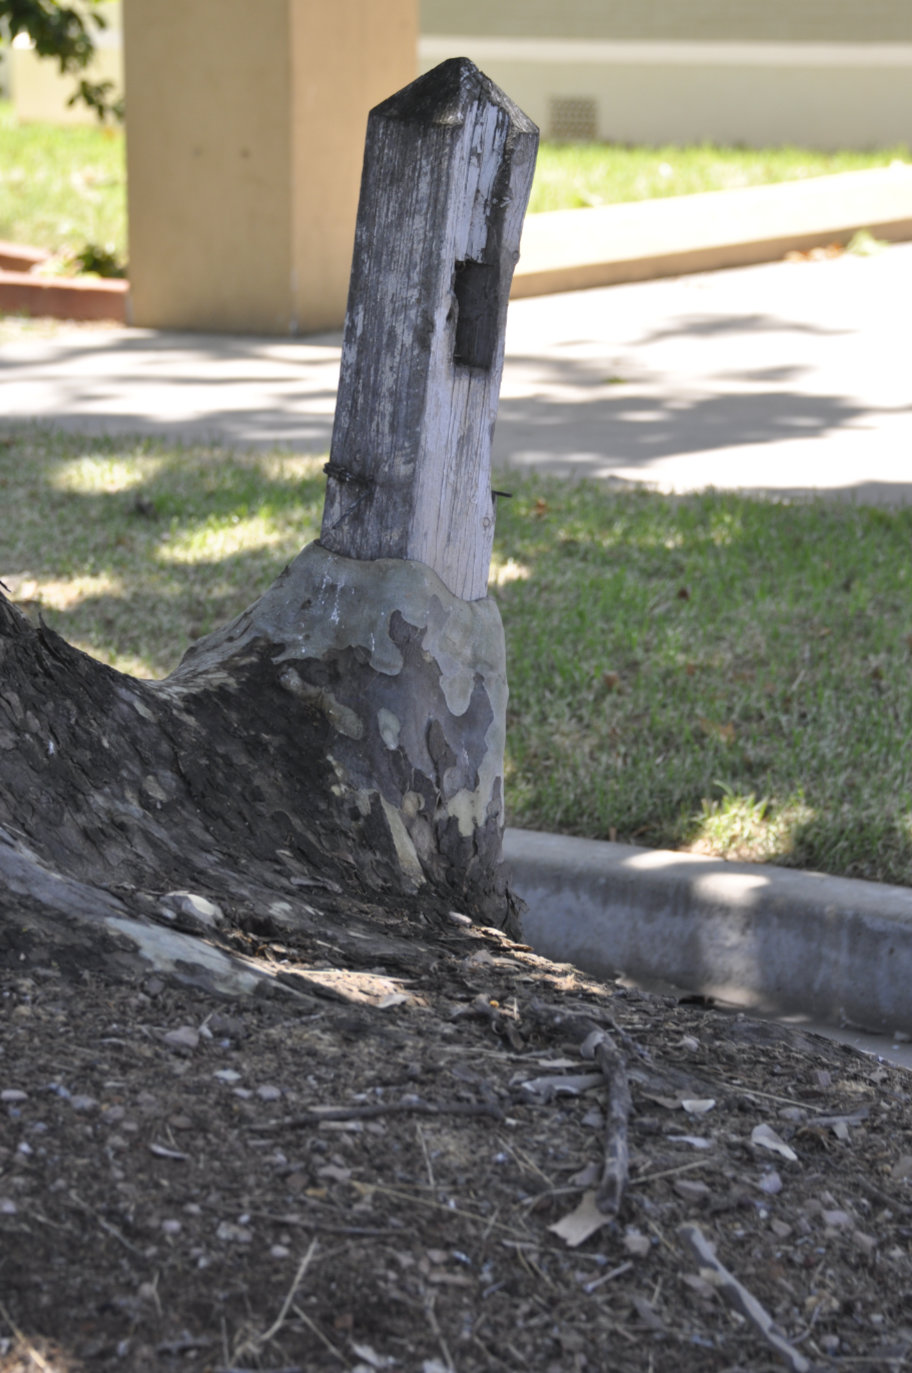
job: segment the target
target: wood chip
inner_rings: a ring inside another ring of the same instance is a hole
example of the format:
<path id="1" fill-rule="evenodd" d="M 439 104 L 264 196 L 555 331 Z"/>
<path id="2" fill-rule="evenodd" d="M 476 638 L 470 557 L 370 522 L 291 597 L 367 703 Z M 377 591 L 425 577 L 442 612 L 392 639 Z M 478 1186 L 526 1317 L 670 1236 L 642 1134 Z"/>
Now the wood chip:
<path id="1" fill-rule="evenodd" d="M 755 1127 L 751 1134 L 751 1143 L 758 1147 L 771 1151 L 789 1161 L 798 1162 L 798 1156 L 792 1148 L 768 1125 L 764 1123 Z"/>
<path id="2" fill-rule="evenodd" d="M 600 1073 L 558 1074 L 529 1079 L 521 1083 L 523 1091 L 545 1105 L 559 1095 L 578 1096 L 585 1092 L 605 1086 L 604 1076 Z"/>
<path id="3" fill-rule="evenodd" d="M 148 1144 L 148 1148 L 151 1153 L 157 1157 L 178 1161 L 187 1161 L 190 1156 L 186 1153 L 176 1150 L 167 1147 L 153 1142 Z"/>
<path id="4" fill-rule="evenodd" d="M 622 1242 L 625 1251 L 635 1257 L 645 1257 L 652 1250 L 652 1240 L 634 1227 L 627 1227 Z"/>
<path id="5" fill-rule="evenodd" d="M 676 1178 L 672 1185 L 676 1193 L 686 1201 L 692 1203 L 701 1204 L 709 1201 L 711 1194 L 709 1186 L 702 1181 L 685 1178 Z"/>
<path id="6" fill-rule="evenodd" d="M 891 1171 L 891 1177 L 895 1180 L 900 1181 L 912 1178 L 912 1155 L 904 1154 L 899 1159 L 893 1167 Z"/>
<path id="7" fill-rule="evenodd" d="M 191 1053 L 198 1047 L 200 1036 L 196 1027 L 187 1025 L 168 1032 L 164 1036 L 163 1041 L 167 1047 L 178 1053 Z"/>
<path id="8" fill-rule="evenodd" d="M 610 1221 L 611 1217 L 598 1208 L 596 1190 L 592 1189 L 586 1191 L 576 1208 L 548 1228 L 566 1243 L 568 1247 L 576 1248 Z"/>

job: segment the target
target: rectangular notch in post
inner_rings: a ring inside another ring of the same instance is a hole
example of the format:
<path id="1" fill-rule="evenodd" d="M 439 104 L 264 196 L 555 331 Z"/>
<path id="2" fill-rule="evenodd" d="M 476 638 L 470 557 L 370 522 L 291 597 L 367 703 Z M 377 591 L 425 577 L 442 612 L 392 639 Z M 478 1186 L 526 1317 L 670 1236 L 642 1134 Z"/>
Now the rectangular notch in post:
<path id="1" fill-rule="evenodd" d="M 455 263 L 453 288 L 457 309 L 453 362 L 490 371 L 493 364 L 499 329 L 497 289 L 498 283 L 498 271 L 495 265 L 469 260 Z"/>

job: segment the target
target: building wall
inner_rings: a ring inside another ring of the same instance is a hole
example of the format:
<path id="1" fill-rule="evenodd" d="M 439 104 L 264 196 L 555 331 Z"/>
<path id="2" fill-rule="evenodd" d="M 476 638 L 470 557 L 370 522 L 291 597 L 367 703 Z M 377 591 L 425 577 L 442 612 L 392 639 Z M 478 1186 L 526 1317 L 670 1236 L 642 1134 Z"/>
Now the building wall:
<path id="1" fill-rule="evenodd" d="M 145 327 L 292 334 L 340 326 L 344 316 L 368 108 L 415 77 L 416 22 L 414 0 L 334 0 L 332 7 L 305 0 L 150 0 L 126 0 L 124 15 L 126 66 L 130 298 L 131 322 Z"/>
<path id="2" fill-rule="evenodd" d="M 129 96 L 127 135 L 131 302 L 134 322 L 152 327 L 229 328 L 234 318 L 246 318 L 252 330 L 288 332 L 291 216 L 289 191 L 291 66 L 283 13 L 287 0 L 265 0 L 278 23 L 244 24 L 249 0 L 128 0 L 124 15 Z"/>
<path id="3" fill-rule="evenodd" d="M 294 0 L 290 44 L 296 56 L 291 94 L 291 205 L 294 227 L 292 239 L 292 289 L 297 331 L 335 327 L 343 321 L 348 291 L 368 110 L 417 77 L 417 0 L 336 0 L 330 5 L 307 0 Z"/>
<path id="4" fill-rule="evenodd" d="M 536 120 L 546 138 L 585 138 L 653 144 L 711 141 L 761 146 L 790 142 L 826 148 L 879 146 L 912 141 L 912 2 L 903 0 L 753 0 L 505 0 L 493 5 L 477 0 L 422 0 L 419 57 L 422 71 L 457 53 L 470 57 Z"/>
<path id="5" fill-rule="evenodd" d="M 423 35 L 469 33 L 492 36 L 586 38 L 613 40 L 776 42 L 912 42 L 912 7 L 907 0 L 792 0 L 495 0 L 421 0 L 421 31 Z"/>

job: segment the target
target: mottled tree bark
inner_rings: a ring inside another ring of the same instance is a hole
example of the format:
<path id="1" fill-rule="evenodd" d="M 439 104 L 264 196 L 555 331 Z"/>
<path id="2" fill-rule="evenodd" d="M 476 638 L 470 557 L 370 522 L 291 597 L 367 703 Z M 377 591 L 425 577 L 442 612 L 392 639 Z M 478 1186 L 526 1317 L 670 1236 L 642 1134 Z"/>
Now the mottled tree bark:
<path id="1" fill-rule="evenodd" d="M 84 655 L 44 626 L 36 629 L 0 596 L 0 953 L 86 963 L 93 954 L 128 971 L 151 965 L 208 985 L 255 986 L 258 970 L 224 958 L 238 932 L 314 926 L 363 900 L 405 913 L 457 910 L 506 928 L 513 910 L 501 863 L 506 685 L 503 635 L 497 607 L 485 597 L 495 507 L 490 490 L 490 446 L 502 360 L 506 304 L 537 144 L 535 127 L 465 59 L 454 59 L 378 108 L 371 119 L 322 543 L 309 546 L 262 597 L 232 623 L 189 648 L 177 671 L 161 683 L 133 680 Z"/>
<path id="2" fill-rule="evenodd" d="M 501 625 L 492 601 L 462 602 L 421 564 L 397 560 L 355 562 L 311 544 L 258 602 L 227 627 L 192 646 L 174 674 L 160 683 L 129 679 L 73 648 L 46 627 L 35 629 L 7 600 L 0 603 L 0 947 L 36 947 L 50 936 L 47 920 L 25 939 L 37 906 L 79 924 L 96 915 L 121 942 L 125 931 L 109 920 L 134 918 L 218 938 L 219 919 L 208 918 L 203 904 L 167 894 L 187 891 L 229 912 L 228 924 L 257 926 L 274 917 L 287 924 L 333 894 L 431 912 L 452 906 L 490 924 L 508 925 L 511 907 L 501 864 L 503 741 L 506 688 Z"/>

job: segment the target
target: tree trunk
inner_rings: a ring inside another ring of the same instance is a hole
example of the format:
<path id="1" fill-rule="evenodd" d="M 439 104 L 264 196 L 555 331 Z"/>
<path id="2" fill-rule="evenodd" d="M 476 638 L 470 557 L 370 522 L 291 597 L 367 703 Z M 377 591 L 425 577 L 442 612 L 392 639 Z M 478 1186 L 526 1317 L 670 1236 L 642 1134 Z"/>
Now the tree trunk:
<path id="1" fill-rule="evenodd" d="M 85 914 L 100 888 L 119 900 L 108 915 L 149 913 L 167 921 L 169 891 L 203 893 L 242 925 L 279 902 L 341 892 L 355 898 L 460 909 L 490 924 L 507 925 L 511 909 L 501 862 L 503 725 L 506 692 L 501 625 L 492 601 L 467 603 L 451 595 L 428 567 L 405 561 L 358 562 L 309 545 L 260 600 L 229 625 L 191 647 L 173 676 L 159 683 L 129 679 L 75 649 L 47 628 L 34 629 L 6 600 L 0 600 L 0 835 L 3 915 L 17 920 L 24 892 L 53 908 Z M 189 901 L 172 918 L 204 926 Z"/>
<path id="2" fill-rule="evenodd" d="M 330 481 L 321 543 L 308 546 L 259 600 L 224 628 L 191 646 L 175 673 L 160 683 L 130 679 L 74 649 L 44 625 L 36 629 L 0 595 L 0 945 L 12 956 L 90 963 L 95 953 L 132 971 L 149 964 L 209 985 L 255 985 L 259 972 L 215 952 L 238 948 L 238 933 L 308 926 L 366 900 L 405 912 L 457 909 L 486 923 L 509 928 L 513 912 L 501 858 L 506 683 L 503 635 L 497 607 L 484 597 L 493 524 L 489 463 L 508 292 L 538 136 L 532 125 L 468 62 L 457 58 L 379 107 L 371 118 Z M 444 184 L 434 197 L 444 235 L 438 271 L 426 243 L 394 289 L 384 245 L 394 213 L 382 197 L 384 157 L 392 156 L 397 170 L 386 196 L 400 198 L 416 138 L 423 151 L 417 205 L 433 164 L 444 161 Z M 398 342 L 394 393 L 385 389 L 384 332 Z M 492 285 L 489 302 L 465 287 L 465 259 Z M 432 298 L 425 313 L 411 309 L 432 276 Z M 374 272 L 364 245 L 379 234 Z M 468 494 L 459 495 L 461 469 L 469 471 Z"/>

